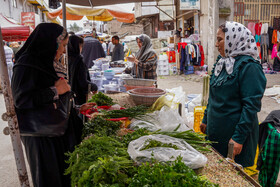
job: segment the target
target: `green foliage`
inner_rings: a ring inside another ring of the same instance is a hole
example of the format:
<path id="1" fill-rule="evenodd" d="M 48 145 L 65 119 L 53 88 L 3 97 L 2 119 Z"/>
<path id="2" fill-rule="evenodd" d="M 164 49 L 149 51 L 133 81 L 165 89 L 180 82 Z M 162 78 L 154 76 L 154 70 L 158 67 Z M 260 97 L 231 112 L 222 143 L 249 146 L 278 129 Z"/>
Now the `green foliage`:
<path id="1" fill-rule="evenodd" d="M 144 115 L 148 112 L 148 108 L 145 106 L 139 105 L 141 106 L 137 106 L 126 109 L 120 110 L 102 111 L 103 115 L 103 117 L 108 118 L 118 118 L 125 117 L 136 118 L 140 117 Z"/>
<path id="2" fill-rule="evenodd" d="M 137 170 L 137 174 L 134 175 L 129 186 L 134 187 L 141 187 L 143 186 L 148 187 L 152 186 L 154 187 L 158 186 L 167 187 L 213 187 L 218 186 L 211 183 L 206 179 L 195 174 L 195 172 L 184 164 L 184 162 L 182 162 L 182 158 L 179 157 L 175 162 L 161 163 L 154 162 L 153 164 L 148 163 L 141 165 Z"/>
<path id="3" fill-rule="evenodd" d="M 147 139 L 144 144 L 145 144 L 147 145 L 143 147 L 140 151 L 150 149 L 150 148 L 161 147 L 174 148 L 172 149 L 178 150 L 179 148 L 177 146 L 172 144 L 173 143 L 166 144 L 168 143 L 163 143 L 159 141 L 151 139 Z"/>
<path id="4" fill-rule="evenodd" d="M 128 147 L 128 145 L 130 142 L 139 138 L 146 135 L 149 135 L 149 131 L 145 130 L 147 129 L 142 128 L 140 129 L 138 129 L 133 132 L 134 133 L 129 133 L 121 137 L 120 136 L 120 141 L 125 144 L 126 147 Z"/>
<path id="5" fill-rule="evenodd" d="M 107 96 L 101 92 L 97 92 L 99 93 L 93 95 L 92 98 L 87 102 L 93 102 L 97 104 L 97 106 L 110 106 L 114 105 L 113 99 L 108 96 Z"/>
<path id="6" fill-rule="evenodd" d="M 129 160 L 130 158 L 127 152 L 127 148 L 122 143 L 118 141 L 114 138 L 105 136 L 103 137 L 93 136 L 88 139 L 84 140 L 79 146 L 77 146 L 73 153 L 68 153 L 69 158 L 67 162 L 69 166 L 66 171 L 66 174 L 71 174 L 71 183 L 73 187 L 80 183 L 87 184 L 86 179 L 90 179 L 89 183 L 92 180 L 89 178 L 92 174 L 90 173 L 97 170 L 92 165 L 99 166 L 100 162 L 99 158 L 110 157 L 108 156 L 113 156 L 115 160 L 119 157 L 123 158 L 125 160 Z M 97 176 L 98 179 L 102 176 Z M 94 168 L 90 168 L 91 165 Z M 104 172 L 108 172 L 106 169 Z M 120 167 L 121 169 L 122 163 Z"/>
<path id="7" fill-rule="evenodd" d="M 115 122 L 107 120 L 99 116 L 96 116 L 95 118 L 85 124 L 83 130 L 83 137 L 86 137 L 92 134 L 100 136 L 107 136 L 116 135 L 116 133 L 120 128 L 121 122 Z"/>

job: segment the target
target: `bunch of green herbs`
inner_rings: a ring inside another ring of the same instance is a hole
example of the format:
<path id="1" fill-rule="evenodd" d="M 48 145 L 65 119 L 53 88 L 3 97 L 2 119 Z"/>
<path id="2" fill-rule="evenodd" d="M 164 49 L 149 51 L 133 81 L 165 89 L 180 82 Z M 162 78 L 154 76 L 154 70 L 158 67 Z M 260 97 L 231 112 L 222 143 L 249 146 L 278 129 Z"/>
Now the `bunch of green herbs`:
<path id="1" fill-rule="evenodd" d="M 94 94 L 90 100 L 88 100 L 88 102 L 92 102 L 97 104 L 97 106 L 111 106 L 115 104 L 116 103 L 114 103 L 112 98 L 106 95 L 101 92 L 96 93 L 98 94 Z"/>
<path id="2" fill-rule="evenodd" d="M 104 118 L 118 118 L 127 117 L 139 119 L 147 113 L 149 112 L 149 108 L 145 106 L 139 105 L 140 106 L 136 106 L 129 108 L 121 110 L 113 110 L 109 111 L 103 110 L 102 113 Z"/>
<path id="3" fill-rule="evenodd" d="M 173 149 L 178 150 L 179 148 L 175 145 L 171 143 L 165 143 L 155 140 L 151 139 L 147 139 L 144 144 L 146 145 L 141 149 L 139 150 L 141 151 L 146 150 L 152 148 L 158 147 L 173 148 Z"/>
<path id="4" fill-rule="evenodd" d="M 122 122 L 118 122 L 110 121 L 105 119 L 100 116 L 96 116 L 95 118 L 84 124 L 83 131 L 83 135 L 82 135 L 84 138 L 92 134 L 100 136 L 107 136 L 116 135 L 117 131 L 120 129 L 121 123 Z"/>

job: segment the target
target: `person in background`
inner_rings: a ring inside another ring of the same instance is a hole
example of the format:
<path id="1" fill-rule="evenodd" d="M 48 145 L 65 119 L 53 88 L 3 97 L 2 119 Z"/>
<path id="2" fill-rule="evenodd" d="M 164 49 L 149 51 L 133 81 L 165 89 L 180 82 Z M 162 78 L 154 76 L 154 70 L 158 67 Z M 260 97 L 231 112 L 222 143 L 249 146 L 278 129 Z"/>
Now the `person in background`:
<path id="1" fill-rule="evenodd" d="M 113 50 L 115 46 L 114 45 L 111 41 L 110 41 L 108 45 L 107 55 L 108 54 L 110 56 L 112 56 Z"/>
<path id="2" fill-rule="evenodd" d="M 202 124 L 200 125 L 201 131 L 206 133 L 208 140 L 215 142 L 212 145 L 217 151 L 225 157 L 227 157 L 229 143 L 233 145 L 233 156 L 236 163 L 240 164 L 244 167 L 253 166 L 255 157 L 259 133 L 259 125 L 257 113 L 261 111 L 261 102 L 266 86 L 266 79 L 259 61 L 259 57 L 255 40 L 249 29 L 237 22 L 227 22 L 220 26 L 217 32 L 217 39 L 216 46 L 220 54 L 213 68 L 210 80 L 210 88 L 208 104 L 204 114 Z"/>
<path id="3" fill-rule="evenodd" d="M 76 105 L 81 105 L 87 102 L 86 99 L 86 95 L 88 94 L 89 90 L 88 89 L 88 85 L 91 85 L 91 89 L 90 91 L 95 92 L 98 90 L 97 86 L 91 82 L 88 69 L 84 63 L 83 61 L 83 57 L 81 55 L 81 49 L 82 51 L 84 41 L 81 37 L 74 35 L 69 37 L 68 50 L 68 61 L 69 67 L 68 69 L 69 73 L 69 77 L 71 88 L 71 89 L 76 95 L 76 96 L 74 100 Z"/>
<path id="4" fill-rule="evenodd" d="M 133 67 L 130 69 L 126 69 L 125 72 L 127 73 L 131 73 L 135 78 L 152 79 L 157 79 L 156 69 L 157 67 L 157 62 L 158 58 L 155 51 L 154 51 L 152 46 L 150 37 L 144 34 L 143 34 L 136 38 L 139 49 L 139 51 L 137 52 L 135 57 L 127 57 L 127 60 L 134 63 Z"/>
<path id="5" fill-rule="evenodd" d="M 101 44 L 97 39 L 93 38 L 92 34 L 90 31 L 86 31 L 84 41 L 84 45 L 82 50 L 82 54 L 84 58 L 84 63 L 86 64 L 87 68 L 91 68 L 93 65 L 93 60 L 95 60 L 99 58 L 105 57 L 105 54 L 103 48 Z"/>
<path id="6" fill-rule="evenodd" d="M 100 41 L 102 45 L 105 55 L 107 54 L 107 46 L 106 41 L 105 43 L 103 39 L 100 40 Z"/>
<path id="7" fill-rule="evenodd" d="M 112 53 L 112 57 L 111 61 L 125 60 L 124 59 L 124 48 L 122 44 L 120 44 L 119 39 L 119 37 L 115 35 L 115 36 L 112 37 L 112 42 L 114 45 L 115 46 Z"/>
<path id="8" fill-rule="evenodd" d="M 4 42 L 4 49 L 6 60 L 7 67 L 8 71 L 8 74 L 10 82 L 11 82 L 13 71 L 13 67 L 14 63 L 13 62 L 14 54 L 12 48 L 8 47 L 6 42 Z"/>

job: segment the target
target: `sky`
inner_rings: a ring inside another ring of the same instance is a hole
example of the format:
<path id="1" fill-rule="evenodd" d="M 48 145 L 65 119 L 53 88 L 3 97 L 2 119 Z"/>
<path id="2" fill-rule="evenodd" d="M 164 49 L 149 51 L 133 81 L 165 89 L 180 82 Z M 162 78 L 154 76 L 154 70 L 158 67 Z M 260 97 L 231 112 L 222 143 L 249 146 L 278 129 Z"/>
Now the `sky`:
<path id="1" fill-rule="evenodd" d="M 135 6 L 135 3 L 126 3 L 124 4 L 118 4 L 106 6 L 101 6 L 101 7 L 99 6 L 95 8 L 110 8 L 116 10 L 116 9 L 119 10 L 131 13 L 134 11 L 132 11 L 134 6 Z M 83 27 L 83 20 L 87 20 L 87 19 L 85 16 L 82 20 L 78 21 L 71 21 L 67 20 L 67 27 L 69 27 L 71 23 L 72 24 L 76 23 L 79 27 Z M 74 6 L 76 5 L 72 5 L 70 6 Z M 62 20 L 60 20 L 61 22 L 62 24 Z"/>

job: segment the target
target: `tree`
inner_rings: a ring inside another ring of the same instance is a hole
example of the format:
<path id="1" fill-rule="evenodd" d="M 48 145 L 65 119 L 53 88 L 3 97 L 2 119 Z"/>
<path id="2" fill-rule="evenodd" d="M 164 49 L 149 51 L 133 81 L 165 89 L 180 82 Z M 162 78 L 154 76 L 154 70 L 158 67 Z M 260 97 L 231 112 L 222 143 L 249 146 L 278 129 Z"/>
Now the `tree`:
<path id="1" fill-rule="evenodd" d="M 81 31 L 83 29 L 80 27 L 75 23 L 73 24 L 74 25 L 70 24 L 69 30 L 75 32 Z"/>

